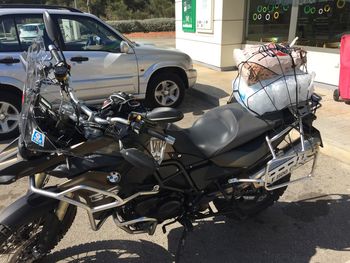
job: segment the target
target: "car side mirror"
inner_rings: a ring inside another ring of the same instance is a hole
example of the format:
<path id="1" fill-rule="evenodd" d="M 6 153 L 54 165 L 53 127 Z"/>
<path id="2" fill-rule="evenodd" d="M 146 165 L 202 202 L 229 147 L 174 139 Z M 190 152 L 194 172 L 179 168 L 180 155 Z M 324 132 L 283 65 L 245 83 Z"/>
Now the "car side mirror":
<path id="1" fill-rule="evenodd" d="M 120 49 L 121 53 L 129 54 L 127 53 L 129 53 L 131 49 L 129 45 L 126 41 L 122 41 L 120 44 Z"/>

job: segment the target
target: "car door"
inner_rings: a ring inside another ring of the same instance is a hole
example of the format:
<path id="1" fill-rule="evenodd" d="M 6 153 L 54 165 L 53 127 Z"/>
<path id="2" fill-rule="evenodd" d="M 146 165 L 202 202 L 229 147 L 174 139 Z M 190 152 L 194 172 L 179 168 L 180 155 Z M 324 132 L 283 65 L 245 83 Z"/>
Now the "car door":
<path id="1" fill-rule="evenodd" d="M 86 100 L 90 100 L 103 99 L 111 94 L 115 92 L 121 91 L 134 94 L 138 92 L 138 73 L 136 57 L 132 49 L 128 54 L 121 53 L 120 46 L 122 38 L 99 21 L 93 18 L 87 16 L 67 15 L 64 16 L 58 15 L 56 17 L 61 33 L 64 44 L 64 54 L 67 60 L 71 65 L 71 72 L 72 86 L 75 90 L 79 98 Z"/>
<path id="2" fill-rule="evenodd" d="M 21 46 L 17 32 L 15 20 L 14 16 L 1 16 L 0 19 L 0 76 L 1 78 L 0 83 L 10 84 L 19 83 L 23 83 L 25 78 L 24 69 L 21 64 L 20 61 Z M 22 88 L 21 86 L 17 88 Z"/>
<path id="3" fill-rule="evenodd" d="M 12 138 L 18 134 L 19 113 L 21 109 L 21 98 L 15 87 L 21 90 L 23 83 L 25 77 L 24 70 L 20 62 L 19 56 L 20 52 L 20 45 L 16 31 L 14 18 L 9 16 L 0 16 L 0 140 Z"/>

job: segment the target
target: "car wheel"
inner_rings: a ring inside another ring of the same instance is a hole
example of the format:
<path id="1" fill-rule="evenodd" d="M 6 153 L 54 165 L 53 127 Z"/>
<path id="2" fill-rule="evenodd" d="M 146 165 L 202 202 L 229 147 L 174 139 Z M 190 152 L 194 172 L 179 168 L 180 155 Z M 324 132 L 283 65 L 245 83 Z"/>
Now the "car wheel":
<path id="1" fill-rule="evenodd" d="M 12 139 L 18 136 L 19 132 L 19 118 L 21 109 L 20 98 L 12 93 L 5 92 L 2 94 L 2 98 L 0 98 L 0 140 L 5 140 Z"/>
<path id="2" fill-rule="evenodd" d="M 335 101 L 339 102 L 340 101 L 340 97 L 339 90 L 337 89 L 335 89 L 333 93 L 333 97 L 334 101 Z"/>
<path id="3" fill-rule="evenodd" d="M 163 73 L 165 74 L 160 74 L 153 77 L 152 78 L 149 83 L 146 96 L 146 105 L 150 107 L 163 107 L 161 106 L 170 107 L 176 107 L 181 104 L 184 97 L 185 87 L 184 81 L 175 73 Z"/>

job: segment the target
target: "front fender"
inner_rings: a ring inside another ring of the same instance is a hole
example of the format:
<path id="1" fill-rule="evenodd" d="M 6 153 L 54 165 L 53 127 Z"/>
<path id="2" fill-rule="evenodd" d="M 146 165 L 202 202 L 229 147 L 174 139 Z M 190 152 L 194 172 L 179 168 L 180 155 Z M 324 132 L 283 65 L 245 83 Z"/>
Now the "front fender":
<path id="1" fill-rule="evenodd" d="M 31 219 L 37 218 L 44 215 L 55 208 L 58 204 L 59 201 L 54 199 L 49 198 L 28 192 L 26 195 L 20 198 L 3 210 L 0 214 L 0 224 L 5 226 L 10 229 L 17 227 L 24 223 L 29 221 Z"/>
<path id="2" fill-rule="evenodd" d="M 184 67 L 185 66 L 180 63 L 178 64 L 176 63 L 164 62 L 160 62 L 152 65 L 145 71 L 143 75 L 140 76 L 140 93 L 142 94 L 146 94 L 148 83 L 153 74 L 159 70 L 169 68 L 177 68 L 181 70 L 186 73 L 186 71 Z"/>

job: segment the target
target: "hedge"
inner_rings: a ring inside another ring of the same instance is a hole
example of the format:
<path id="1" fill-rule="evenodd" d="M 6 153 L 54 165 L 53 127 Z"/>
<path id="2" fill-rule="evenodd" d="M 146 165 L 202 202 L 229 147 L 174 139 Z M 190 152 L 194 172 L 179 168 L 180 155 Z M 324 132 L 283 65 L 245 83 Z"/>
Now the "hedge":
<path id="1" fill-rule="evenodd" d="M 153 18 L 155 19 L 135 20 L 127 20 L 111 21 L 107 21 L 108 24 L 122 33 L 143 32 L 156 32 L 171 31 L 175 31 L 175 19 L 173 18 Z"/>

